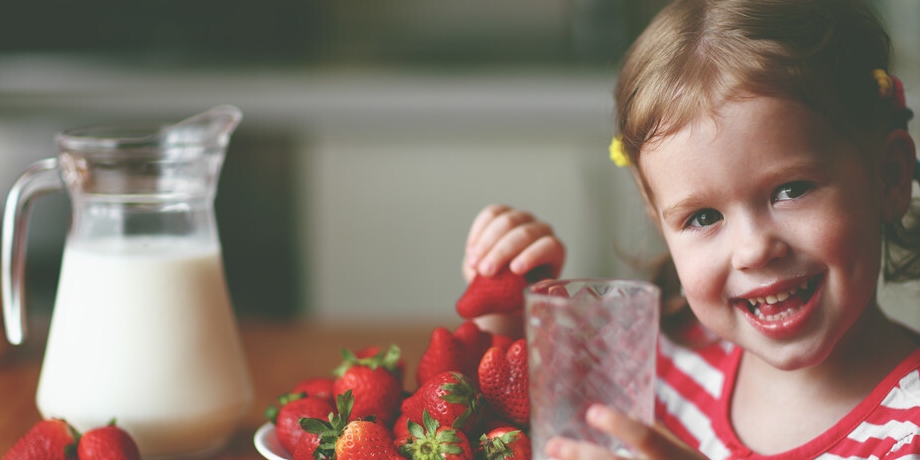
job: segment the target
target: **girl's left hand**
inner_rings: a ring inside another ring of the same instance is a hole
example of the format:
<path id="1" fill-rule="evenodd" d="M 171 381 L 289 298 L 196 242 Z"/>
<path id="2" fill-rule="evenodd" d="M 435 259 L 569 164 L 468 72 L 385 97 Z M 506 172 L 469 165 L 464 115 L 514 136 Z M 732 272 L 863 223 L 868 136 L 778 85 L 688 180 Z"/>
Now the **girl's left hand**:
<path id="1" fill-rule="evenodd" d="M 545 274 L 552 278 L 558 277 L 565 259 L 565 246 L 556 236 L 551 225 L 534 217 L 531 213 L 502 205 L 493 204 L 488 206 L 477 215 L 468 234 L 464 259 L 462 267 L 464 277 L 468 283 L 478 274 L 491 277 L 507 265 L 514 274 L 523 275 L 538 267 L 545 266 L 549 271 Z"/>
<path id="2" fill-rule="evenodd" d="M 705 460 L 706 457 L 679 441 L 662 427 L 651 427 L 603 405 L 596 404 L 587 409 L 586 420 L 590 425 L 619 439 L 633 448 L 640 458 L 652 460 Z M 547 455 L 552 458 L 562 460 L 627 460 L 633 457 L 621 457 L 596 445 L 564 438 L 552 438 L 545 446 Z"/>

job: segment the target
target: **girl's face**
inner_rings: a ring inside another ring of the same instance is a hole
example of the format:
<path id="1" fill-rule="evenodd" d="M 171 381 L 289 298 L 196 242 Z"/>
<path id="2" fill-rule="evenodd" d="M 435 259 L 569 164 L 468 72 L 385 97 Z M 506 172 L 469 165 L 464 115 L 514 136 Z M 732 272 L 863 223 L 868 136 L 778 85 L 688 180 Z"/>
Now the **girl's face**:
<path id="1" fill-rule="evenodd" d="M 650 192 L 649 199 L 677 268 L 689 304 L 701 322 L 717 334 L 782 369 L 797 369 L 821 363 L 869 305 L 873 305 L 881 258 L 881 187 L 854 143 L 833 132 L 825 120 L 800 103 L 780 98 L 754 96 L 725 104 L 715 117 L 704 118 L 643 149 L 640 168 Z"/>

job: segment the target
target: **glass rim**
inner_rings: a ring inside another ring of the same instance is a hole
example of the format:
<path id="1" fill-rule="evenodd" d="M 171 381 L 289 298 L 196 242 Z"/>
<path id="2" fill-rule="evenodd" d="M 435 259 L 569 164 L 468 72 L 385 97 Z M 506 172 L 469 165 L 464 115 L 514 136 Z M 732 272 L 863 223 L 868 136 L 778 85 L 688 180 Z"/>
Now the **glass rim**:
<path id="1" fill-rule="evenodd" d="M 566 286 L 578 283 L 585 285 L 592 284 L 617 284 L 625 287 L 629 287 L 647 293 L 660 296 L 661 290 L 658 286 L 651 282 L 637 279 L 610 277 L 584 277 L 585 278 L 549 279 L 539 281 L 528 286 L 524 290 L 524 294 L 525 300 L 530 299 L 549 302 L 558 302 L 562 300 L 569 300 L 571 297 L 562 297 L 543 292 L 538 292 L 538 290 L 546 289 L 552 286 Z"/>

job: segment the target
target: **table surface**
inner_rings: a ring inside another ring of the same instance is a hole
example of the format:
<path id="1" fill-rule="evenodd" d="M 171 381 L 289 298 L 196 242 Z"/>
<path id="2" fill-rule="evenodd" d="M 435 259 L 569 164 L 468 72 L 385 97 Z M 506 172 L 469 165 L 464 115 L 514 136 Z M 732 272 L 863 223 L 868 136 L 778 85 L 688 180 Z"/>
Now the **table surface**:
<path id="1" fill-rule="evenodd" d="M 245 318 L 239 321 L 241 335 L 252 376 L 255 393 L 254 404 L 226 447 L 213 458 L 220 459 L 263 459 L 253 445 L 253 434 L 266 420 L 262 414 L 265 408 L 274 403 L 278 396 L 289 391 L 296 382 L 307 377 L 326 375 L 340 362 L 340 351 L 342 347 L 356 350 L 372 345 L 384 346 L 393 343 L 399 346 L 406 361 L 407 389 L 412 390 L 416 366 L 429 341 L 432 330 L 438 325 L 453 329 L 457 324 L 420 324 L 376 326 L 367 325 L 319 324 L 304 320 L 280 320 Z M 31 336 L 27 344 L 7 350 L 0 358 L 0 453 L 5 453 L 40 417 L 34 402 L 42 355 L 41 336 Z"/>

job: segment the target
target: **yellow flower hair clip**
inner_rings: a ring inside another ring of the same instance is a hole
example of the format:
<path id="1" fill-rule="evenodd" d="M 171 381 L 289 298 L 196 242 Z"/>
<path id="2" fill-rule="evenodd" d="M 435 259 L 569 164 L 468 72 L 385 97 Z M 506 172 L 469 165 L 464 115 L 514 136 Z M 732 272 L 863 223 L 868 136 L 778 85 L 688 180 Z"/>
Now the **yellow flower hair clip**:
<path id="1" fill-rule="evenodd" d="M 873 76 L 878 83 L 879 91 L 879 96 L 882 98 L 886 98 L 891 97 L 893 93 L 894 85 L 892 79 L 887 72 L 883 69 L 874 69 L 873 72 Z"/>
<path id="2" fill-rule="evenodd" d="M 631 161 L 624 148 L 622 140 L 622 136 L 617 136 L 613 138 L 609 147 L 609 151 L 610 159 L 619 167 L 627 167 L 632 165 Z"/>

